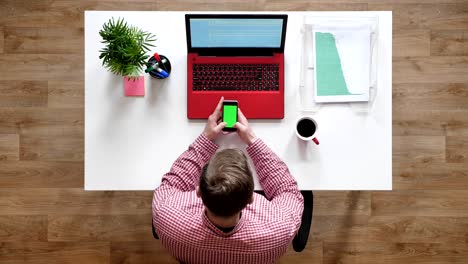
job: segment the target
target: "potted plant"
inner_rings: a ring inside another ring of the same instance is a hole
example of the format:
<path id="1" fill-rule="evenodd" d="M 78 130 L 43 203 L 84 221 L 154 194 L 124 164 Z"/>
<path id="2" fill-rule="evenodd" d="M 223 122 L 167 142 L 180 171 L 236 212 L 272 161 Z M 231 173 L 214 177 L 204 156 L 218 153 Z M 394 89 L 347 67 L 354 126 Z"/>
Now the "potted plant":
<path id="1" fill-rule="evenodd" d="M 155 35 L 133 26 L 128 25 L 124 20 L 119 18 L 116 22 L 113 18 L 103 25 L 99 33 L 103 40 L 105 47 L 101 49 L 99 58 L 103 60 L 103 66 L 111 72 L 117 75 L 124 76 L 125 84 L 125 95 L 144 95 L 144 77 L 139 74 L 146 65 L 146 61 L 150 56 L 145 54 L 150 51 L 150 47 L 155 47 L 150 43 L 156 40 Z"/>

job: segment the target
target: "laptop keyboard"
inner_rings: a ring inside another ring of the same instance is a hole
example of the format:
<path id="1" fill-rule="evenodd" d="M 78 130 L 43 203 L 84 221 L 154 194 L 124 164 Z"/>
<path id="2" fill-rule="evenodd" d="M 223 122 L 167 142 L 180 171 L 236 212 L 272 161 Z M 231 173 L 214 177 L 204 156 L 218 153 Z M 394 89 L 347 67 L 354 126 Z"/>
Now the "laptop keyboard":
<path id="1" fill-rule="evenodd" d="M 279 90 L 279 64 L 193 64 L 193 83 L 192 88 L 196 91 L 275 91 Z"/>

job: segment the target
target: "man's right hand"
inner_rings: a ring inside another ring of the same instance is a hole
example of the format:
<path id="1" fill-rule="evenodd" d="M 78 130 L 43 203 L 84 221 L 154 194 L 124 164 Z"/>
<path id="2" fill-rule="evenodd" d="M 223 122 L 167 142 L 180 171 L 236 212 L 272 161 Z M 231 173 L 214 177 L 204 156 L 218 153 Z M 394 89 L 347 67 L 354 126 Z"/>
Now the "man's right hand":
<path id="1" fill-rule="evenodd" d="M 253 142 L 254 143 L 257 138 L 253 131 L 250 127 L 246 118 L 243 114 L 239 107 L 238 112 L 238 122 L 233 127 L 237 128 L 237 132 L 239 136 L 246 144 L 250 146 Z"/>
<path id="2" fill-rule="evenodd" d="M 209 140 L 213 141 L 221 131 L 226 125 L 226 123 L 225 122 L 221 122 L 218 124 L 219 119 L 223 116 L 221 110 L 224 99 L 224 97 L 221 97 L 214 111 L 208 118 L 208 120 L 203 133 Z"/>

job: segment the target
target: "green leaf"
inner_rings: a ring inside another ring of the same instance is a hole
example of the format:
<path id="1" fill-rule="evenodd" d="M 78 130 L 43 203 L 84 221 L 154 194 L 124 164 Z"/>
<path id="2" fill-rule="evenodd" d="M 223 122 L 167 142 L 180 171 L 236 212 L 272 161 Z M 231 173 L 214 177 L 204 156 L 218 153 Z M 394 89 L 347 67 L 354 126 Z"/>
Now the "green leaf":
<path id="1" fill-rule="evenodd" d="M 101 59 L 105 68 L 115 74 L 125 76 L 138 76 L 139 74 L 146 65 L 146 60 L 150 57 L 144 53 L 150 51 L 150 47 L 156 47 L 151 42 L 157 41 L 155 35 L 148 32 L 143 31 L 137 27 L 128 25 L 123 18 L 119 18 L 116 20 L 112 17 L 108 22 L 104 23 L 102 29 L 98 32 L 102 39 L 101 43 L 105 44 L 105 47 L 100 50 L 99 60 Z"/>

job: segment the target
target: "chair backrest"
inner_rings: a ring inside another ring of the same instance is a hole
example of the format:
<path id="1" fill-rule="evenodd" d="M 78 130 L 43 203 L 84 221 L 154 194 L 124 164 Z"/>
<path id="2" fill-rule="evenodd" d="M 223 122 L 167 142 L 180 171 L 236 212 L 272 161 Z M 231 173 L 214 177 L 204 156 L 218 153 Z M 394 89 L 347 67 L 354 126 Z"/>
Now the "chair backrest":
<path id="1" fill-rule="evenodd" d="M 155 233 L 155 229 L 153 224 L 153 220 L 152 218 L 151 224 L 153 237 L 156 239 L 160 239 L 159 238 L 156 232 Z"/>
<path id="2" fill-rule="evenodd" d="M 313 210 L 313 191 L 300 191 L 304 199 L 304 207 L 302 216 L 301 225 L 297 233 L 292 242 L 293 248 L 296 252 L 301 252 L 306 247 L 309 235 L 312 222 Z"/>

